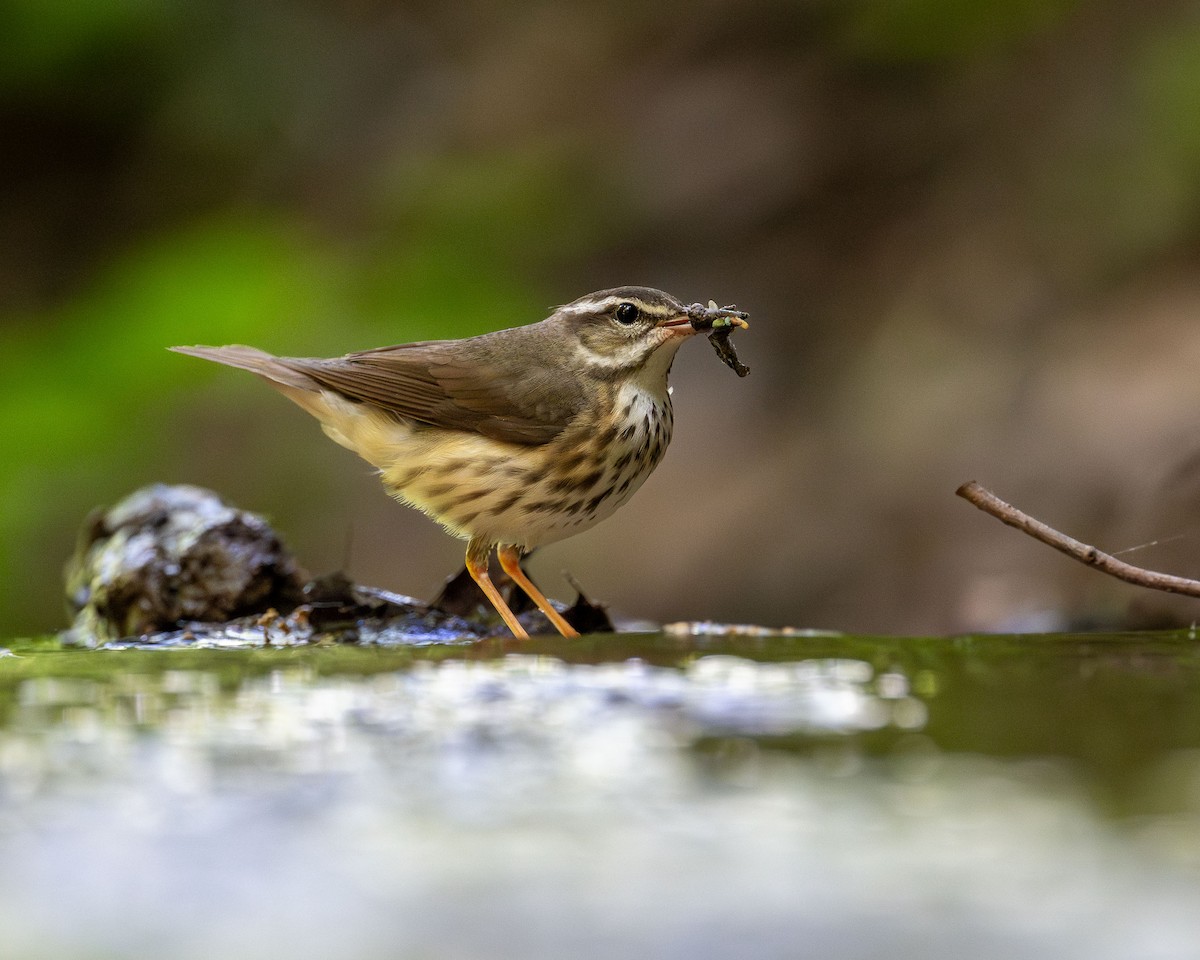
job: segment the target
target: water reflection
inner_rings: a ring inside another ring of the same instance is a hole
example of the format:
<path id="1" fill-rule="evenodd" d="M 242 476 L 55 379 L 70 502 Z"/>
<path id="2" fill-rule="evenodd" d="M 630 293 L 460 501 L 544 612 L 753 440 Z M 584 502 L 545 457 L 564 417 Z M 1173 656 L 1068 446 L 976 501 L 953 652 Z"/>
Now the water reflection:
<path id="1" fill-rule="evenodd" d="M 1127 957 L 1149 942 L 1159 957 L 1186 956 L 1200 934 L 1200 860 L 1177 842 L 1197 826 L 1200 797 L 1185 793 L 1131 832 L 1097 818 L 1070 767 L 1056 761 L 947 754 L 927 732 L 930 714 L 918 673 L 844 657 L 765 663 L 730 655 L 693 655 L 674 669 L 635 661 L 574 665 L 552 657 L 515 655 L 493 660 L 419 662 L 399 671 L 322 675 L 302 665 L 231 684 L 204 670 L 114 671 L 105 679 L 36 676 L 20 684 L 0 736 L 0 935 L 12 956 L 453 956 L 457 957 L 794 956 L 800 943 L 819 956 Z M 1176 788 L 1200 767 L 1182 753 L 1158 777 Z"/>

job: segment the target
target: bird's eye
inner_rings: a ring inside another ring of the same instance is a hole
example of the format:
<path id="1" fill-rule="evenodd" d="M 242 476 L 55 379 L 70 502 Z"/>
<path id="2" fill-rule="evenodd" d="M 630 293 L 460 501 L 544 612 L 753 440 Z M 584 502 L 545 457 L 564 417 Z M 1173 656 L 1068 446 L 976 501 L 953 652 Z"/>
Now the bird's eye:
<path id="1" fill-rule="evenodd" d="M 629 302 L 625 302 L 618 305 L 615 311 L 614 315 L 617 321 L 625 325 L 629 325 L 633 323 L 638 319 L 639 313 L 639 308 L 634 304 Z"/>

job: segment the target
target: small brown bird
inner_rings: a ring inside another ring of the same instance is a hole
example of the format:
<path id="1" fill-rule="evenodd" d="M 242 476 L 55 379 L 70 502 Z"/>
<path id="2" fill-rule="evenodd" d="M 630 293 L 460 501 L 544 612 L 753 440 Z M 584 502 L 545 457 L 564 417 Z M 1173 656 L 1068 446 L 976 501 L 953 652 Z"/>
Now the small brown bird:
<path id="1" fill-rule="evenodd" d="M 170 349 L 253 372 L 319 420 L 326 434 L 376 467 L 389 493 L 433 517 L 454 535 L 467 540 L 466 568 L 516 637 L 528 636 L 488 576 L 488 557 L 495 547 L 502 569 L 521 587 L 563 636 L 578 635 L 519 568 L 523 552 L 585 531 L 613 513 L 634 494 L 662 458 L 672 434 L 673 415 L 667 380 L 677 348 L 695 331 L 746 325 L 746 314 L 711 303 L 686 306 L 660 290 L 630 286 L 595 292 L 561 307 L 542 322 L 459 340 L 410 343 L 326 359 L 277 357 L 248 346 L 176 347 Z"/>

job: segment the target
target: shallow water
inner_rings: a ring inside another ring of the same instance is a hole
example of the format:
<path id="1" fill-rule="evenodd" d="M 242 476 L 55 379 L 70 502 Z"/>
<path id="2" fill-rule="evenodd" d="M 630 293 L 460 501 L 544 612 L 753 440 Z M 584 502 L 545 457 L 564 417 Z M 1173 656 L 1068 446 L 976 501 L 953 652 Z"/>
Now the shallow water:
<path id="1" fill-rule="evenodd" d="M 1200 644 L 1187 634 L 896 639 L 652 634 L 449 646 L 71 652 L 20 646 L 0 659 L 0 940 L 5 958 L 516 957 L 1192 958 L 1200 955 Z"/>

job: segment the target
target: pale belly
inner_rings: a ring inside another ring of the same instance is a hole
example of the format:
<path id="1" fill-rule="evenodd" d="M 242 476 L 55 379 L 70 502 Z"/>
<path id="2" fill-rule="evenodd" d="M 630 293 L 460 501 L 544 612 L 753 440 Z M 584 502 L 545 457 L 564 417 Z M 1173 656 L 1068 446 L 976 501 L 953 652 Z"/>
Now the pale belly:
<path id="1" fill-rule="evenodd" d="M 326 434 L 376 466 L 389 493 L 429 515 L 457 537 L 528 548 L 555 542 L 593 528 L 629 500 L 661 460 L 671 437 L 672 415 L 669 400 L 638 392 L 622 399 L 610 421 L 566 433 L 551 443 L 534 447 L 512 444 L 469 433 L 416 427 L 372 413 L 368 408 L 325 395 L 321 419 Z"/>

